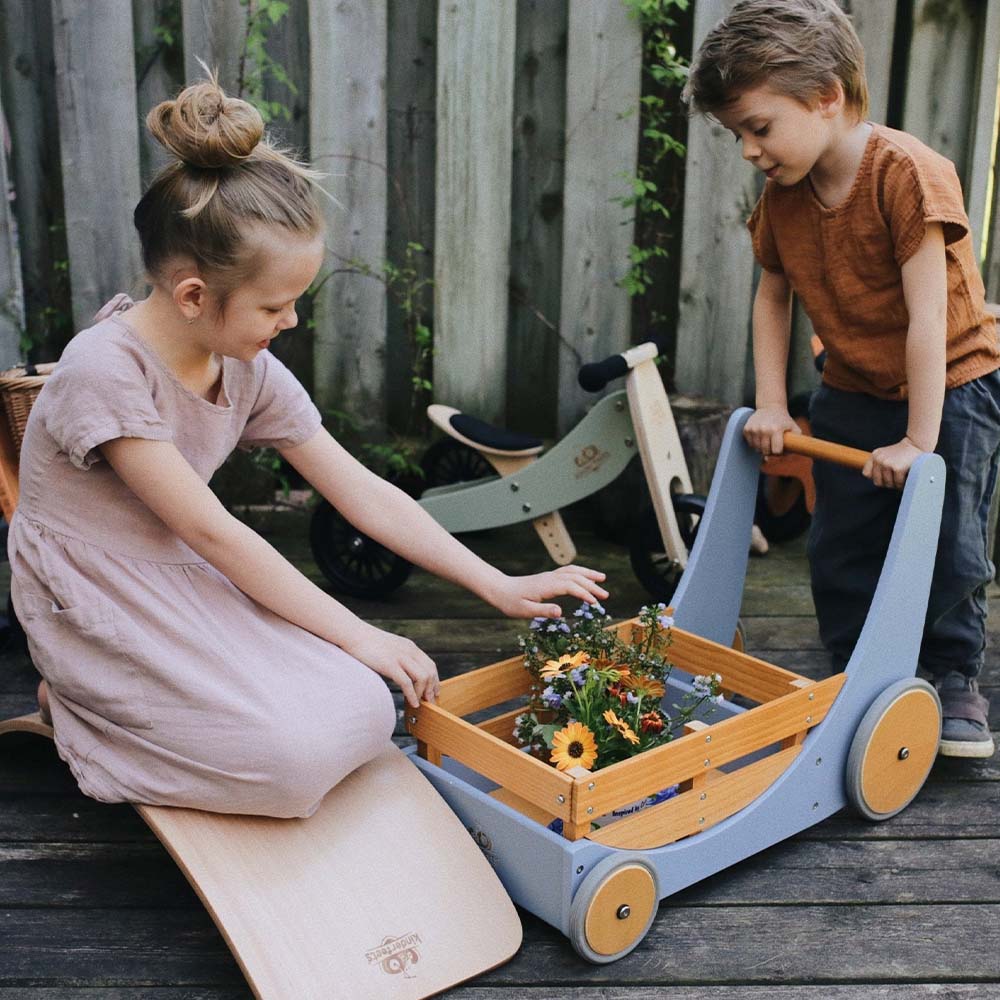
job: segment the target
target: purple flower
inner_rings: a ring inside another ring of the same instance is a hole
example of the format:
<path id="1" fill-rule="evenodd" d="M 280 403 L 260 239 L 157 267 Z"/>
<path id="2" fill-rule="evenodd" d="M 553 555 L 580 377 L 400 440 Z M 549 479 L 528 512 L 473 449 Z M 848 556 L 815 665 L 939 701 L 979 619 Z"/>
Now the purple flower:
<path id="1" fill-rule="evenodd" d="M 556 710 L 560 708 L 562 704 L 562 696 L 555 692 L 551 684 L 542 692 L 541 700 L 551 709 Z"/>
<path id="2" fill-rule="evenodd" d="M 658 622 L 661 627 L 665 629 L 671 629 L 674 625 L 674 617 L 666 615 L 662 615 L 658 617 Z"/>
<path id="3" fill-rule="evenodd" d="M 626 694 L 626 698 L 629 704 L 637 704 L 639 700 L 637 695 L 630 691 Z"/>
<path id="4" fill-rule="evenodd" d="M 570 626 L 564 622 L 560 622 L 558 626 L 557 625 L 558 630 L 568 634 L 571 630 Z"/>
<path id="5" fill-rule="evenodd" d="M 583 666 L 573 669 L 570 673 L 570 678 L 573 684 L 579 687 L 585 683 L 586 675 L 588 668 L 585 664 Z"/>
<path id="6" fill-rule="evenodd" d="M 529 628 L 533 630 L 539 630 L 547 623 L 548 619 L 544 617 L 534 617 L 530 623 Z"/>

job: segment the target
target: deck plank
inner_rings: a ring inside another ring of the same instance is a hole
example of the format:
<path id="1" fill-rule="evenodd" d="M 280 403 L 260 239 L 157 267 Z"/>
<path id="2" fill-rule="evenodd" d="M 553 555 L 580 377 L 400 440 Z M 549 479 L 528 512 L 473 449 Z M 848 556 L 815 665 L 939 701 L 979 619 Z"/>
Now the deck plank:
<path id="1" fill-rule="evenodd" d="M 1000 828 L 1000 760 L 984 762 L 938 761 L 925 788 L 903 814 L 874 825 L 844 812 L 663 902 L 649 935 L 630 956 L 609 967 L 583 964 L 561 934 L 526 913 L 524 947 L 512 962 L 442 996 L 455 1000 L 647 1000 L 667 995 L 673 1000 L 952 1000 L 1000 998 L 1000 966 L 995 929 L 1000 913 Z M 252 996 L 213 924 L 168 855 L 129 806 L 99 804 L 82 796 L 52 746 L 37 738 L 0 740 L 0 1000 L 248 1000 Z M 383 602 L 346 601 L 368 620 L 415 639 L 447 676 L 511 655 L 520 626 L 453 586 L 416 572 L 406 586 Z M 829 670 L 815 624 L 801 539 L 751 561 L 743 608 L 749 652 L 809 676 L 824 677 Z M 625 551 L 573 526 L 581 562 L 607 569 L 613 595 L 607 606 L 617 617 L 629 617 L 648 599 L 631 576 Z M 547 569 L 544 553 L 527 528 L 466 536 L 474 549 L 512 573 Z M 0 655 L 0 715 L 31 711 L 37 676 L 25 657 Z M 262 525 L 271 539 L 314 579 L 303 517 L 266 518 Z M 1000 729 L 1000 602 L 994 602 L 983 689 L 994 697 L 990 721 Z"/>

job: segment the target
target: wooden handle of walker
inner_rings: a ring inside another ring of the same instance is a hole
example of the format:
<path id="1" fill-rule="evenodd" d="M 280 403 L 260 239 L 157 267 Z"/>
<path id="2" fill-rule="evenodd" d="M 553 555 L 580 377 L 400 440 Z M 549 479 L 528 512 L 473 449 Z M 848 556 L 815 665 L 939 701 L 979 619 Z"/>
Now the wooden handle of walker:
<path id="1" fill-rule="evenodd" d="M 870 452 L 841 445 L 809 436 L 786 431 L 784 435 L 784 447 L 786 452 L 822 460 L 829 461 L 859 470 L 863 469 L 871 456 Z"/>

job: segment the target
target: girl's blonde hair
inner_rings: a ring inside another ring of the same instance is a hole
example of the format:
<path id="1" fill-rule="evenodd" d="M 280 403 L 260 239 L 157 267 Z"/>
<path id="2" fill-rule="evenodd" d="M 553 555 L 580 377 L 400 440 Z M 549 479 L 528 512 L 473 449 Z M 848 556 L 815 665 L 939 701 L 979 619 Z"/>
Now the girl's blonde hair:
<path id="1" fill-rule="evenodd" d="M 847 105 L 861 121 L 868 116 L 869 98 L 865 76 L 863 48 L 849 18 L 833 0 L 740 0 L 725 19 L 719 22 L 705 38 L 691 66 L 682 97 L 696 110 L 709 115 L 736 101 L 742 92 L 765 84 L 807 105 L 826 92 L 839 80 L 842 85 Z"/>
<path id="2" fill-rule="evenodd" d="M 141 242 L 144 265 L 152 280 L 165 279 L 164 264 L 177 257 L 192 259 L 214 294 L 220 313 L 233 290 L 256 273 L 262 258 L 260 242 L 248 239 L 254 226 L 277 227 L 308 238 L 322 234 L 325 220 L 315 193 L 320 174 L 269 142 L 260 113 L 246 101 L 226 96 L 213 72 L 209 78 L 186 87 L 174 100 L 164 101 L 152 109 L 145 120 L 148 130 L 176 159 L 160 170 L 137 205 L 133 217 Z"/>

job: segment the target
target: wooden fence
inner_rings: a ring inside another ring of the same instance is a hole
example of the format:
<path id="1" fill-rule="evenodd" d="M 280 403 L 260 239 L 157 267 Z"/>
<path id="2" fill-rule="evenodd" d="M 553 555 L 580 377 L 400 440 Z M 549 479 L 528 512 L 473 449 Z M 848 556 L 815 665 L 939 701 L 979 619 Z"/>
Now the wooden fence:
<path id="1" fill-rule="evenodd" d="M 371 430 L 406 427 L 412 411 L 412 333 L 417 320 L 432 325 L 434 398 L 524 429 L 553 433 L 574 423 L 587 401 L 575 384 L 576 367 L 649 336 L 632 323 L 633 303 L 619 283 L 627 268 L 634 224 L 620 202 L 636 169 L 642 77 L 642 30 L 618 0 L 290 0 L 287 14 L 267 26 L 264 56 L 284 67 L 296 91 L 274 78 L 248 41 L 262 33 L 260 0 L 0 0 L 0 103 L 8 125 L 0 171 L 4 236 L 0 244 L 0 364 L 17 360 L 26 336 L 40 360 L 53 356 L 115 291 L 145 292 L 130 212 L 163 155 L 140 125 L 147 109 L 199 75 L 198 57 L 219 68 L 224 87 L 262 83 L 257 96 L 290 109 L 272 128 L 329 175 L 325 183 L 341 207 L 330 209 L 326 279 L 313 302 L 310 328 L 278 339 L 275 346 L 326 409 L 345 411 Z M 873 119 L 908 129 L 957 162 L 991 297 L 1000 298 L 1000 211 L 995 210 L 1000 0 L 855 0 L 849 4 L 867 53 Z M 756 274 L 744 224 L 761 182 L 711 123 L 695 118 L 689 126 L 680 251 L 667 266 L 681 269 L 678 315 L 660 335 L 672 354 L 677 389 L 735 404 L 752 398 L 748 316 Z M 814 384 L 805 316 L 796 315 L 792 388 Z M 425 283 L 426 304 L 404 305 L 385 281 L 384 261 Z M 731 0 L 695 0 L 692 13 L 694 46 L 731 5 Z"/>

